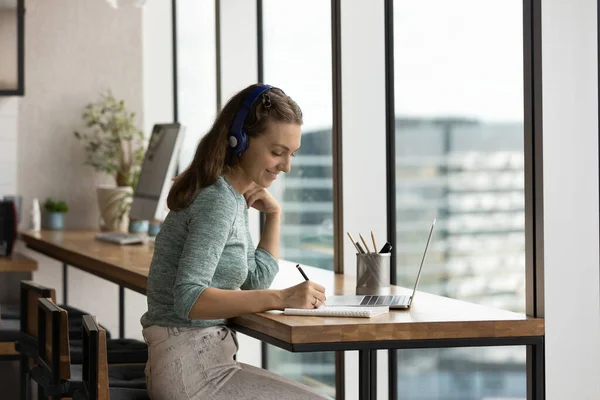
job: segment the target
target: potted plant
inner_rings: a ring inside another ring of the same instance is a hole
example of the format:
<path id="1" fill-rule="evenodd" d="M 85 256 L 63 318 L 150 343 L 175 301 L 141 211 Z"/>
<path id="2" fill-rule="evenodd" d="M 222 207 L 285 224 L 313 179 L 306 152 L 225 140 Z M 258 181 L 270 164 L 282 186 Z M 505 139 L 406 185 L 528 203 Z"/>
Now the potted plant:
<path id="1" fill-rule="evenodd" d="M 68 207 L 65 201 L 60 200 L 56 200 L 56 201 L 51 198 L 47 198 L 44 204 L 44 206 L 46 213 L 46 228 L 53 230 L 59 230 L 63 229 L 64 225 L 64 214 L 68 211 Z"/>
<path id="2" fill-rule="evenodd" d="M 75 131 L 74 136 L 82 142 L 86 153 L 86 165 L 90 165 L 99 172 L 108 174 L 114 177 L 115 185 L 99 186 L 97 190 L 98 203 L 101 216 L 101 229 L 107 231 L 127 231 L 128 225 L 128 214 L 132 200 L 133 190 L 138 181 L 145 150 L 144 146 L 145 142 L 143 131 L 138 128 L 135 121 L 135 113 L 128 111 L 123 100 L 117 100 L 110 91 L 103 91 L 98 100 L 85 106 L 83 110 L 82 117 L 88 131 L 84 133 Z"/>

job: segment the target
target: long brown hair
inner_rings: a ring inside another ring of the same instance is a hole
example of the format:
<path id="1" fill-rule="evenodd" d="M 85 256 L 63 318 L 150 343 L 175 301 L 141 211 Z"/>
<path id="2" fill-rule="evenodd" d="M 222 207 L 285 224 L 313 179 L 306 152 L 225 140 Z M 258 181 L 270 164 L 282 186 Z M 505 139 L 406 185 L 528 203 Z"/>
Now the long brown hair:
<path id="1" fill-rule="evenodd" d="M 170 210 L 177 211 L 187 208 L 192 202 L 201 189 L 214 183 L 221 174 L 228 171 L 238 163 L 240 157 L 232 153 L 228 145 L 228 134 L 234 119 L 244 100 L 258 84 L 253 84 L 239 92 L 230 99 L 219 114 L 210 130 L 199 143 L 190 166 L 176 178 L 167 198 L 167 204 Z M 242 129 L 247 133 L 249 144 L 251 139 L 265 133 L 269 121 L 302 124 L 302 112 L 297 103 L 278 88 L 273 88 L 262 94 L 262 99 L 257 100 L 247 116 Z"/>

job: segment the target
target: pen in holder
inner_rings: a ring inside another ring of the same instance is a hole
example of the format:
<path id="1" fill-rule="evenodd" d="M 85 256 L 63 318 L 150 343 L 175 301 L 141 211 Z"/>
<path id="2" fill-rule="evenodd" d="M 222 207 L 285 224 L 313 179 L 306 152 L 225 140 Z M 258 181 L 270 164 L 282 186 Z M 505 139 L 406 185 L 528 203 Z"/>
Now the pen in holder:
<path id="1" fill-rule="evenodd" d="M 388 295 L 390 292 L 390 271 L 391 253 L 369 253 L 367 254 L 357 254 L 357 258 L 356 295 Z"/>

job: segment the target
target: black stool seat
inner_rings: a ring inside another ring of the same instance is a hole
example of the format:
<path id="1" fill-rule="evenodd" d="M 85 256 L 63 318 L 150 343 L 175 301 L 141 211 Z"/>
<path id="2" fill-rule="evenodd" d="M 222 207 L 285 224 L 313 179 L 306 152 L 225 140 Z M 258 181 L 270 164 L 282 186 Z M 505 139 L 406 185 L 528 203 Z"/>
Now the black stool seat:
<path id="1" fill-rule="evenodd" d="M 39 367 L 35 367 L 30 370 L 31 378 L 40 385 L 45 396 L 52 396 L 61 395 L 70 397 L 79 391 L 83 387 L 82 376 L 82 365 L 72 365 L 70 367 L 71 375 L 70 379 L 63 381 L 58 385 L 54 386 L 50 384 L 50 377 Z M 144 369 L 144 365 L 138 364 L 131 365 L 109 365 L 108 368 L 109 387 L 136 389 L 145 391 L 146 387 L 146 383 Z"/>
<path id="2" fill-rule="evenodd" d="M 20 320 L 16 320 L 2 320 L 0 324 L 0 342 L 14 342 L 19 340 L 20 334 Z"/>
<path id="3" fill-rule="evenodd" d="M 144 389 L 119 388 L 109 387 L 109 394 L 111 400 L 151 400 L 146 390 Z"/>
<path id="4" fill-rule="evenodd" d="M 110 400 L 150 400 L 150 397 L 145 389 L 119 388 L 113 387 L 109 387 L 109 392 Z M 88 395 L 84 393 L 81 389 L 75 392 L 73 399 L 76 400 L 89 400 Z"/>
<path id="5" fill-rule="evenodd" d="M 145 364 L 132 364 L 130 365 L 108 365 L 109 386 L 113 387 L 139 389 L 146 389 Z"/>
<path id="6" fill-rule="evenodd" d="M 109 364 L 124 364 L 145 363 L 147 360 L 147 343 L 132 339 L 111 339 L 107 341 L 107 359 Z M 83 364 L 83 347 L 82 340 L 76 339 L 78 340 L 70 340 L 70 346 L 71 362 L 74 364 Z"/>
<path id="7" fill-rule="evenodd" d="M 0 319 L 3 320 L 9 320 L 20 319 L 20 305 L 16 305 L 8 304 L 10 305 L 3 304 L 0 308 Z"/>
<path id="8" fill-rule="evenodd" d="M 133 364 L 131 365 L 108 365 L 108 370 L 109 386 L 112 387 L 138 389 L 146 389 L 145 365 L 141 364 Z M 71 365 L 71 377 L 70 381 L 75 381 L 79 384 L 81 384 L 82 378 L 82 365 Z"/>
<path id="9" fill-rule="evenodd" d="M 90 313 L 81 310 L 71 306 L 65 305 L 60 305 L 58 306 L 68 312 L 69 334 L 69 339 L 82 339 L 82 321 L 83 315 L 89 315 Z M 111 338 L 110 332 L 104 327 L 107 339 Z"/>

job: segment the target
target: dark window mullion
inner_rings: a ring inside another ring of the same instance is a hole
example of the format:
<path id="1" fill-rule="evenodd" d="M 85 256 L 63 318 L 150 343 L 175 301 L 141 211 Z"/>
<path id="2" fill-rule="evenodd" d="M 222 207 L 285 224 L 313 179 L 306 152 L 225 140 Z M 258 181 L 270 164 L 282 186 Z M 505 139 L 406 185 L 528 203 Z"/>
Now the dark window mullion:
<path id="1" fill-rule="evenodd" d="M 387 235 L 389 242 L 394 244 L 392 250 L 390 274 L 390 284 L 397 285 L 396 252 L 396 194 L 395 187 L 396 183 L 395 168 L 396 157 L 395 156 L 395 99 L 394 76 L 394 51 L 393 0 L 384 0 L 385 69 L 386 122 L 386 192 L 387 200 L 386 204 L 387 216 Z M 388 350 L 388 386 L 389 398 L 394 400 L 398 398 L 398 387 L 397 383 L 398 367 L 398 350 Z"/>

